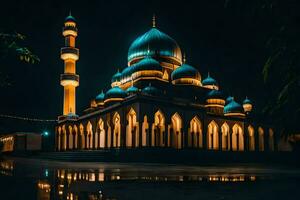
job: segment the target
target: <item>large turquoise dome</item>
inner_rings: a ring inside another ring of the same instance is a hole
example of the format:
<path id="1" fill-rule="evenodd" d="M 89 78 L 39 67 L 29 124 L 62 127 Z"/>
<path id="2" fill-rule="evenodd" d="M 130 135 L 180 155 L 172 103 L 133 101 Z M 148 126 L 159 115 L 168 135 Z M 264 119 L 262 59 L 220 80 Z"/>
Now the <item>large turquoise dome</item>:
<path id="1" fill-rule="evenodd" d="M 142 35 L 137 38 L 131 45 L 128 52 L 128 62 L 131 62 L 132 60 L 144 57 L 147 55 L 153 56 L 157 56 L 173 58 L 176 62 L 182 63 L 182 56 L 180 48 L 176 41 L 166 34 L 162 32 L 156 28 L 151 28 L 149 31 Z"/>
<path id="2" fill-rule="evenodd" d="M 196 79 L 200 81 L 201 77 L 199 71 L 193 67 L 187 64 L 183 64 L 183 65 L 174 70 L 171 75 L 172 80 L 183 78 L 191 78 Z"/>

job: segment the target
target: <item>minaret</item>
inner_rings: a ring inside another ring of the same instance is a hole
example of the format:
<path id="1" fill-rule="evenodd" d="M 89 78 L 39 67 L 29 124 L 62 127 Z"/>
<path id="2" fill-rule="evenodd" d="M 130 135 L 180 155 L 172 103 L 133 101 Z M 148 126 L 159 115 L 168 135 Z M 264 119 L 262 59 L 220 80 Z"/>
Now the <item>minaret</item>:
<path id="1" fill-rule="evenodd" d="M 79 86 L 79 77 L 76 73 L 76 62 L 79 58 L 79 49 L 75 48 L 75 42 L 77 35 L 77 30 L 75 18 L 70 13 L 68 17 L 66 17 L 64 24 L 63 31 L 62 33 L 65 38 L 65 46 L 61 50 L 61 58 L 64 62 L 64 74 L 61 74 L 60 80 L 60 84 L 64 87 L 64 93 L 63 114 L 63 118 L 74 116 L 76 116 L 76 87 Z"/>

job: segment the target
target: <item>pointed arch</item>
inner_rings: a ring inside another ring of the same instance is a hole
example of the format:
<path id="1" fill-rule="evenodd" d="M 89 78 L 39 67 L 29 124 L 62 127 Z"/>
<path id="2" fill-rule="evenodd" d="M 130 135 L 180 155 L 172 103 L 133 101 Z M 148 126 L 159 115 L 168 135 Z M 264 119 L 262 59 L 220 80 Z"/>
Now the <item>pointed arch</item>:
<path id="1" fill-rule="evenodd" d="M 62 145 L 61 149 L 64 150 L 66 150 L 67 146 L 67 136 L 66 127 L 64 124 L 62 127 L 62 137 L 61 142 L 62 140 Z"/>
<path id="2" fill-rule="evenodd" d="M 138 145 L 138 128 L 137 115 L 134 109 L 132 108 L 131 107 L 127 115 L 127 121 L 128 123 L 126 127 L 126 147 L 137 147 Z"/>
<path id="3" fill-rule="evenodd" d="M 270 151 L 274 151 L 274 132 L 272 128 L 269 128 L 269 143 L 268 141 L 269 145 L 269 149 Z"/>
<path id="4" fill-rule="evenodd" d="M 62 130 L 61 127 L 58 127 L 57 130 L 58 131 L 57 138 L 57 150 L 60 151 L 61 151 L 61 136 L 62 132 L 61 134 Z"/>
<path id="5" fill-rule="evenodd" d="M 229 150 L 230 148 L 230 139 L 229 126 L 226 122 L 221 126 L 222 138 L 221 136 L 222 140 L 222 150 L 225 151 Z"/>
<path id="6" fill-rule="evenodd" d="M 107 145 L 106 143 L 107 148 L 111 148 L 112 146 L 112 126 L 111 119 L 107 119 L 106 121 L 107 131 L 106 138 L 107 136 Z"/>
<path id="7" fill-rule="evenodd" d="M 255 151 L 255 133 L 254 129 L 250 124 L 248 127 L 248 147 L 249 151 Z"/>
<path id="8" fill-rule="evenodd" d="M 92 149 L 93 147 L 93 129 L 92 125 L 90 121 L 89 120 L 86 127 L 87 133 L 87 137 L 86 135 L 87 143 L 87 147 L 88 149 Z"/>
<path id="9" fill-rule="evenodd" d="M 74 149 L 78 149 L 78 129 L 76 125 L 73 126 L 74 141 Z"/>
<path id="10" fill-rule="evenodd" d="M 80 124 L 79 128 L 80 134 L 80 138 L 79 136 L 80 142 L 79 141 L 80 146 L 80 149 L 85 149 L 86 148 L 85 141 L 84 128 L 83 124 Z"/>
<path id="11" fill-rule="evenodd" d="M 182 119 L 178 113 L 177 112 L 171 117 L 172 127 L 173 133 L 171 137 L 172 138 L 171 141 L 173 147 L 177 149 L 181 149 L 182 147 Z"/>
<path id="12" fill-rule="evenodd" d="M 232 150 L 235 151 L 244 151 L 244 137 L 243 130 L 240 125 L 236 124 L 235 123 L 232 129 Z"/>
<path id="13" fill-rule="evenodd" d="M 262 127 L 259 127 L 258 130 L 258 135 L 259 147 L 259 151 L 264 151 L 264 131 Z"/>
<path id="14" fill-rule="evenodd" d="M 121 140 L 121 123 L 120 119 L 121 120 L 120 116 L 118 112 L 116 112 L 113 117 L 113 147 L 117 147 L 118 149 L 121 145 L 120 146 Z"/>
<path id="15" fill-rule="evenodd" d="M 73 149 L 73 141 L 74 143 L 73 138 L 73 127 L 70 125 L 69 124 L 68 131 L 68 147 L 69 149 Z"/>
<path id="16" fill-rule="evenodd" d="M 165 71 L 164 69 L 163 76 L 162 78 L 165 80 L 169 80 L 169 75 L 166 69 Z"/>
<path id="17" fill-rule="evenodd" d="M 101 148 L 105 148 L 105 135 L 104 122 L 102 118 L 100 118 L 97 124 L 98 128 L 97 127 L 98 131 L 97 129 L 98 135 L 98 147 Z"/>
<path id="18" fill-rule="evenodd" d="M 190 122 L 190 125 L 188 133 L 188 145 L 189 147 L 198 148 L 202 148 L 203 146 L 203 141 L 202 128 L 202 124 L 200 120 L 196 115 Z"/>
<path id="19" fill-rule="evenodd" d="M 219 148 L 219 128 L 216 122 L 214 120 L 210 122 L 208 126 L 207 133 L 207 138 L 208 146 L 207 144 L 208 149 L 218 150 Z"/>
<path id="20" fill-rule="evenodd" d="M 149 138 L 148 136 L 149 132 L 148 134 L 149 127 L 147 115 L 144 115 L 142 127 L 142 146 L 144 147 L 149 146 Z"/>
<path id="21" fill-rule="evenodd" d="M 153 146 L 159 147 L 158 146 L 162 147 L 165 146 L 165 117 L 162 111 L 160 110 L 158 110 L 154 115 L 154 121 L 152 129 L 152 138 L 151 136 Z"/>

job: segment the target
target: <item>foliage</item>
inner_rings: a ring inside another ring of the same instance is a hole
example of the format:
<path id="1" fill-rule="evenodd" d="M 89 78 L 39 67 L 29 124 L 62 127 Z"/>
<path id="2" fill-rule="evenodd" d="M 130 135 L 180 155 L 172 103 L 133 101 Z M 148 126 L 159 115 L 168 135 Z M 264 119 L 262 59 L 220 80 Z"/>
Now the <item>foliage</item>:
<path id="1" fill-rule="evenodd" d="M 17 57 L 17 59 L 23 62 L 32 64 L 37 63 L 40 61 L 38 57 L 34 54 L 26 47 L 23 44 L 26 38 L 25 36 L 19 33 L 10 34 L 4 33 L 0 33 L 0 60 L 11 56 Z M 9 86 L 12 84 L 10 83 L 8 75 L 4 72 L 3 71 L 3 65 L 2 65 L 0 70 L 0 87 Z"/>
<path id="2" fill-rule="evenodd" d="M 276 124 L 280 126 L 282 132 L 287 135 L 297 133 L 300 131 L 298 124 L 298 121 L 300 117 L 300 95 L 299 91 L 300 87 L 300 72 L 299 68 L 300 62 L 300 41 L 299 36 L 300 32 L 297 26 L 295 18 L 292 14 L 285 17 L 279 18 L 278 22 L 275 27 L 275 30 L 266 43 L 266 47 L 268 51 L 268 57 L 263 67 L 262 73 L 264 80 L 270 91 L 268 91 L 268 104 L 263 111 L 275 120 Z"/>
<path id="3" fill-rule="evenodd" d="M 26 37 L 23 35 L 19 33 L 9 34 L 4 33 L 0 33 L 0 55 L 2 56 L 15 55 L 22 61 L 33 64 L 40 61 L 38 57 L 31 52 L 28 48 L 21 45 L 20 43 L 24 41 Z"/>

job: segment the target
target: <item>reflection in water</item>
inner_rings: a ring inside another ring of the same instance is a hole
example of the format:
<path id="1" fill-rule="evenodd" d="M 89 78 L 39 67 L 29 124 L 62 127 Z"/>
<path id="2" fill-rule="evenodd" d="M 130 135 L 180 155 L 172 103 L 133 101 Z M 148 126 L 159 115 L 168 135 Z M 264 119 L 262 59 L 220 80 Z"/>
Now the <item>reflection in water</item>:
<path id="1" fill-rule="evenodd" d="M 106 170 L 102 169 L 92 170 L 84 171 L 86 170 L 77 170 L 57 169 L 56 171 L 57 189 L 60 199 L 78 199 L 80 195 L 86 192 L 87 187 L 92 185 L 87 183 L 100 183 L 99 186 L 101 186 L 101 182 L 124 181 L 135 180 L 135 181 L 158 182 L 185 182 L 189 181 L 208 182 L 236 182 L 255 181 L 257 176 L 241 174 L 233 175 L 235 174 L 205 175 L 164 175 L 146 176 L 142 175 L 140 176 L 133 173 L 124 172 L 117 170 L 119 172 L 113 172 L 116 170 Z M 89 190 L 87 193 L 88 195 L 88 199 L 105 199 L 102 191 L 97 190 L 93 191 Z M 74 187 L 79 185 L 81 187 Z"/>
<path id="2" fill-rule="evenodd" d="M 38 190 L 37 199 L 40 200 L 50 200 L 50 195 L 51 187 L 49 183 L 47 182 L 49 181 L 45 181 L 39 180 L 37 184 Z"/>
<path id="3" fill-rule="evenodd" d="M 0 162 L 0 174 L 8 176 L 12 176 L 13 168 L 14 170 L 13 161 L 9 160 L 7 160 L 5 161 Z"/>
<path id="4" fill-rule="evenodd" d="M 120 199 L 115 197 L 114 198 L 115 187 L 121 184 L 134 183 L 140 184 L 143 183 L 151 184 L 156 183 L 161 184 L 165 183 L 174 184 L 182 182 L 211 184 L 216 183 L 233 183 L 254 182 L 262 177 L 252 173 L 242 173 L 239 171 L 236 173 L 227 173 L 226 170 L 220 171 L 202 171 L 197 168 L 191 170 L 184 168 L 180 168 L 175 170 L 171 170 L 167 167 L 163 170 L 159 167 L 145 167 L 146 170 L 143 171 L 144 168 L 135 168 L 134 166 L 120 167 L 117 165 L 114 167 L 108 167 L 103 165 L 99 165 L 98 168 L 79 168 L 73 167 L 65 168 L 59 167 L 64 165 L 51 167 L 47 166 L 40 166 L 33 170 L 31 166 L 19 166 L 11 160 L 4 160 L 0 162 L 0 176 L 10 176 L 19 177 L 29 173 L 25 170 L 31 170 L 30 175 L 36 180 L 37 200 L 44 200 L 56 199 L 67 200 L 75 200 L 86 199 L 93 200 L 116 199 Z"/>

